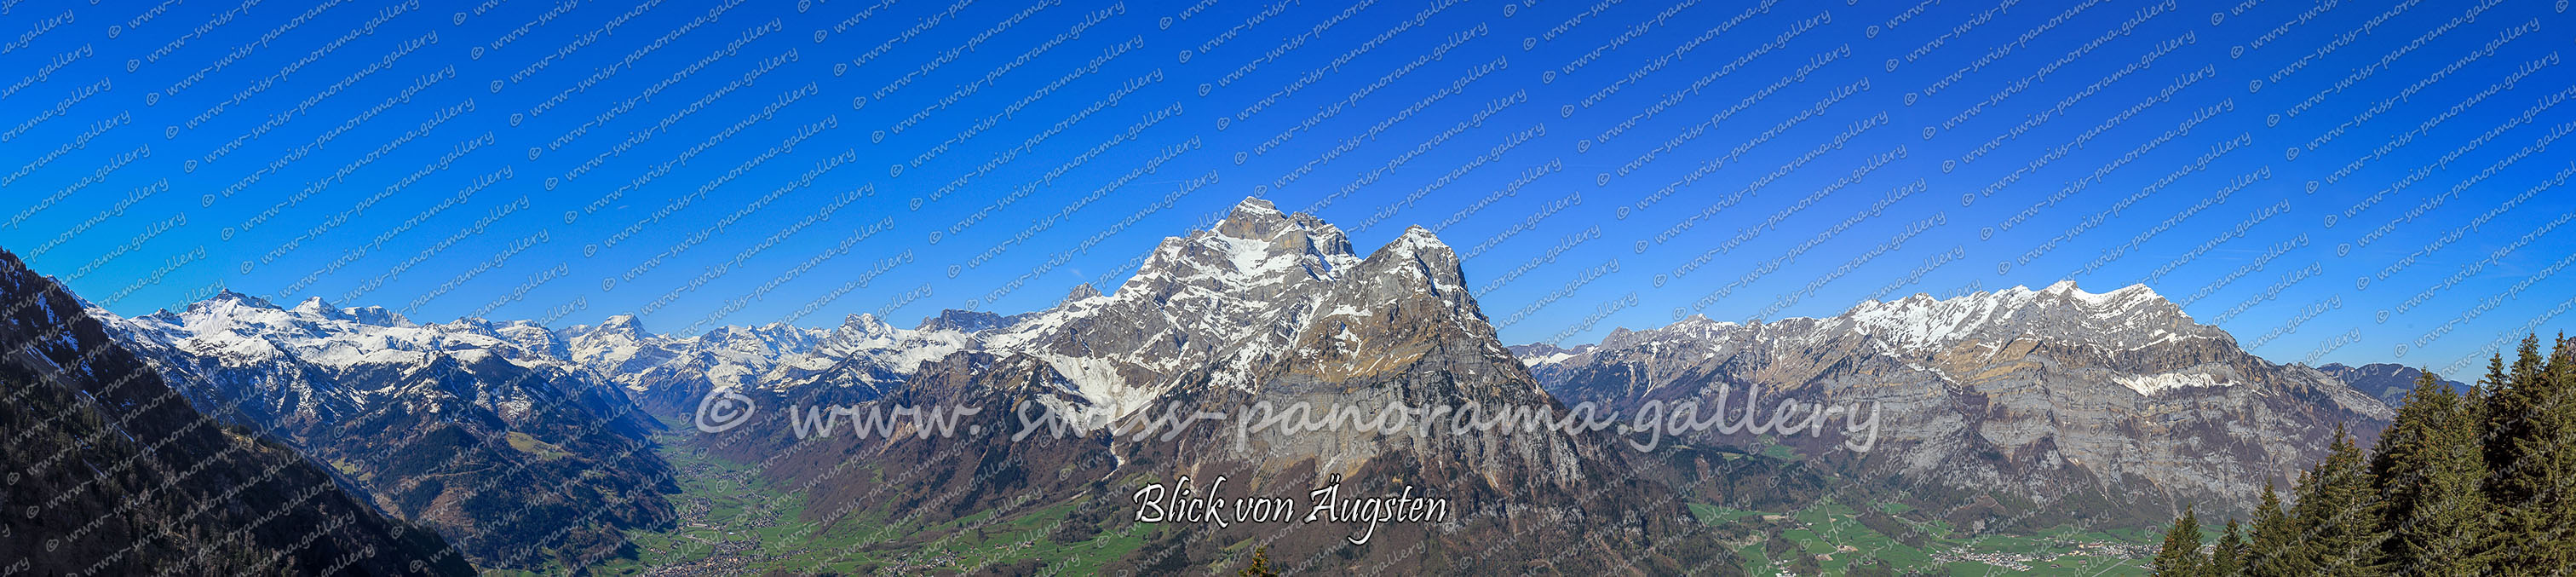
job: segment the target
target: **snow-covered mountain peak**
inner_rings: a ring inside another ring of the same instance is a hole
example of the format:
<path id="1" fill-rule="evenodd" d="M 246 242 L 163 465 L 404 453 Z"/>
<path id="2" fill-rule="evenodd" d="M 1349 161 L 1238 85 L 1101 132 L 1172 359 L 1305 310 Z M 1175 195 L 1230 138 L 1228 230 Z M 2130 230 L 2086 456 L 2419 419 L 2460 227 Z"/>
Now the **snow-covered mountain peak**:
<path id="1" fill-rule="evenodd" d="M 1383 345 L 1354 356 L 1374 339 L 1412 339 L 1435 333 L 1398 331 L 1454 326 L 1460 333 L 1490 339 L 1490 330 L 1466 292 L 1456 253 L 1425 228 L 1414 227 L 1363 259 L 1356 256 L 1342 230 L 1307 214 L 1282 212 L 1263 199 L 1246 199 L 1215 227 L 1164 240 L 1118 291 L 1105 297 L 1078 287 L 1061 305 L 983 338 L 987 349 L 997 354 L 1024 353 L 1040 358 L 1070 381 L 1084 400 L 1123 412 L 1171 388 L 1193 367 L 1216 367 L 1207 380 L 1221 387 L 1250 388 L 1254 376 L 1286 358 L 1321 359 L 1324 353 L 1360 364 L 1317 373 L 1352 379 L 1373 367 L 1402 366 L 1368 356 L 1393 350 Z M 1499 345 L 1493 345 L 1493 357 L 1509 358 Z"/>
<path id="2" fill-rule="evenodd" d="M 1587 344 L 1569 348 L 1565 348 L 1543 343 L 1530 344 L 1508 347 L 1511 351 L 1524 365 L 1535 366 L 1563 364 L 1599 349 L 1601 345 Z"/>
<path id="3" fill-rule="evenodd" d="M 1288 213 L 1278 210 L 1269 201 L 1257 198 L 1246 198 L 1210 230 L 1177 239 L 1182 246 L 1195 245 L 1215 248 L 1240 271 L 1297 264 L 1320 264 L 1323 269 L 1339 268 L 1357 260 L 1345 232 L 1307 213 Z"/>
<path id="4" fill-rule="evenodd" d="M 1740 323 L 1714 320 L 1704 314 L 1692 314 L 1676 322 L 1673 326 L 1690 327 L 1726 327 L 1735 326 Z"/>
<path id="5" fill-rule="evenodd" d="M 1255 197 L 1247 197 L 1238 203 L 1214 228 L 1215 232 L 1231 237 L 1251 239 L 1266 239 L 1288 225 L 1289 216 L 1276 208 L 1271 201 Z"/>
<path id="6" fill-rule="evenodd" d="M 1370 255 L 1372 259 L 1384 257 L 1397 259 L 1422 261 L 1426 267 L 1442 269 L 1458 269 L 1459 263 L 1454 250 L 1443 242 L 1434 233 L 1418 225 L 1408 227 L 1405 232 Z"/>
<path id="7" fill-rule="evenodd" d="M 190 305 L 180 312 L 165 311 L 128 319 L 100 313 L 102 322 L 126 336 L 129 344 L 160 360 L 163 368 L 191 378 L 203 375 L 236 375 L 212 379 L 233 392 L 290 403 L 306 397 L 350 407 L 373 406 L 379 387 L 336 389 L 316 384 L 326 380 L 385 373 L 384 368 L 414 367 L 459 354 L 469 360 L 498 359 L 524 368 L 556 363 L 550 354 L 560 348 L 552 332 L 524 323 L 504 325 L 473 319 L 419 326 L 379 307 L 337 308 L 319 299 L 305 299 L 291 309 L 276 308 L 257 298 L 228 292 Z"/>
<path id="8" fill-rule="evenodd" d="M 2068 288 L 2060 295 L 2079 301 L 2096 308 L 2127 307 L 2170 303 L 2150 288 L 2142 284 L 2134 284 L 2104 293 L 2088 293 L 2074 288 L 2073 281 L 2060 281 Z"/>
<path id="9" fill-rule="evenodd" d="M 1395 244 L 1401 244 L 1411 248 L 1421 249 L 1430 248 L 1449 248 L 1432 231 L 1425 227 L 1418 225 L 1410 225 L 1397 240 Z"/>
<path id="10" fill-rule="evenodd" d="M 307 298 L 291 309 L 291 311 L 303 314 L 325 316 L 336 316 L 339 310 L 331 306 L 319 296 Z"/>
<path id="11" fill-rule="evenodd" d="M 2143 285 L 2133 285 L 2103 293 L 2084 292 L 2072 281 L 2061 281 L 2035 291 L 2023 286 L 1938 300 L 1920 294 L 1893 301 L 1864 301 L 1827 322 L 1852 328 L 1906 350 L 1929 350 L 1968 340 L 1979 340 L 1998 345 L 2024 336 L 2064 339 L 2128 349 L 2176 338 L 2227 338 L 2217 327 L 2198 324 L 2174 304 Z"/>
<path id="12" fill-rule="evenodd" d="M 1455 251 L 1427 229 L 1419 226 L 1410 226 L 1403 234 L 1371 254 L 1366 262 L 1385 264 L 1372 266 L 1393 267 L 1397 270 L 1371 269 L 1374 275 L 1387 275 L 1422 283 L 1417 288 L 1453 301 L 1452 305 L 1463 304 L 1464 280 L 1463 268 Z"/>
<path id="13" fill-rule="evenodd" d="M 321 336 L 328 331 L 316 330 L 311 324 L 335 320 L 328 315 L 302 308 L 294 311 L 279 308 L 258 297 L 225 291 L 213 297 L 188 305 L 183 312 L 165 311 L 130 320 L 156 325 L 152 328 L 178 331 L 183 336 L 215 334 L 257 336 L 305 337 Z"/>
<path id="14" fill-rule="evenodd" d="M 259 297 L 233 291 L 229 289 L 223 289 L 213 296 L 201 301 L 189 305 L 188 310 L 192 312 L 201 310 L 243 308 L 282 310 L 271 302 Z"/>
<path id="15" fill-rule="evenodd" d="M 651 336 L 642 326 L 636 315 L 620 313 L 606 318 L 599 324 L 594 326 L 574 327 L 574 332 L 595 335 L 615 335 L 631 339 L 638 339 Z"/>
<path id="16" fill-rule="evenodd" d="M 776 343 L 789 343 L 810 342 L 829 332 L 816 329 L 806 329 L 783 323 L 752 326 L 723 326 L 712 329 L 692 339 L 713 343 L 739 342 L 750 341 Z"/>
<path id="17" fill-rule="evenodd" d="M 403 326 L 412 326 L 411 322 L 407 317 L 380 306 L 363 306 L 340 309 L 351 321 L 370 325 L 394 327 Z"/>
<path id="18" fill-rule="evenodd" d="M 1700 314 L 1693 314 L 1665 328 L 1666 332 L 1694 338 L 1713 338 L 1724 331 L 1740 326 L 1740 323 L 1725 321 L 1717 321 Z"/>
<path id="19" fill-rule="evenodd" d="M 1832 342 L 1857 337 L 1879 351 L 1920 359 L 1972 345 L 1992 352 L 2024 340 L 2090 345 L 2110 355 L 2126 355 L 2150 347 L 2178 341 L 2202 340 L 2233 348 L 2233 339 L 2215 326 L 2199 324 L 2147 286 L 2133 285 L 2102 293 L 2087 292 L 2068 280 L 2036 290 L 2023 286 L 1940 299 L 1922 293 L 1887 301 L 1862 301 L 1840 315 L 1823 318 L 1788 318 L 1742 325 L 1692 315 L 1664 327 L 1642 330 L 1617 329 L 1600 341 L 1600 352 L 1624 351 L 1687 364 L 1725 355 L 1733 348 L 1786 339 L 1801 347 L 1831 346 Z M 2146 394 L 2187 384 L 2180 381 L 2124 382 Z M 1548 353 L 1529 359 L 1534 365 L 1585 360 Z"/>
<path id="20" fill-rule="evenodd" d="M 869 313 L 858 313 L 845 316 L 843 323 L 834 331 L 839 334 L 860 335 L 870 335 L 881 334 L 893 330 L 891 326 Z"/>
<path id="21" fill-rule="evenodd" d="M 1313 282 L 1339 280 L 1346 269 L 1360 262 L 1343 231 L 1305 213 L 1281 213 L 1264 200 L 1248 199 L 1212 228 L 1165 239 L 1116 293 L 1117 299 L 1140 298 L 1163 301 L 1189 293 L 1246 294 L 1258 300 L 1269 300 Z"/>
<path id="22" fill-rule="evenodd" d="M 1288 252 L 1313 254 L 1324 257 L 1353 254 L 1346 235 L 1341 229 L 1310 214 L 1281 212 L 1268 200 L 1248 197 L 1236 205 L 1226 218 L 1216 224 L 1210 232 L 1219 236 L 1282 245 Z"/>

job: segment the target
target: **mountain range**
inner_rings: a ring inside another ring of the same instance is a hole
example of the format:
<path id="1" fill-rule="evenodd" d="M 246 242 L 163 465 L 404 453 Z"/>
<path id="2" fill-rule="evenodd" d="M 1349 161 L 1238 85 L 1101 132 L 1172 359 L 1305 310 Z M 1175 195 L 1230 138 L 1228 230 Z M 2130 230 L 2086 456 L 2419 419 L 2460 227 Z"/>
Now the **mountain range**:
<path id="1" fill-rule="evenodd" d="M 124 318 L 81 304 L 46 309 L 78 316 L 205 416 L 307 460 L 358 508 L 431 529 L 477 567 L 566 572 L 637 555 L 636 537 L 702 524 L 701 465 L 674 463 L 678 449 L 746 465 L 756 486 L 794 501 L 777 523 L 805 534 L 865 536 L 825 555 L 823 566 L 925 571 L 957 560 L 917 552 L 1018 520 L 1046 519 L 1050 541 L 1118 546 L 1100 568 L 1160 573 L 1237 567 L 1256 548 L 1295 570 L 1669 572 L 1730 561 L 1742 535 L 1714 529 L 1688 505 L 1799 506 L 1830 495 L 1863 493 L 1910 505 L 1969 533 L 2025 530 L 2075 522 L 2153 526 L 2183 507 L 2243 509 L 2269 480 L 2311 464 L 2336 430 L 2372 435 L 2392 413 L 2370 384 L 2394 371 L 2271 364 L 2142 285 L 2093 294 L 2071 284 L 1860 304 L 1835 317 L 1722 322 L 1695 316 L 1658 329 L 1616 330 L 1597 344 L 1504 346 L 1474 298 L 1456 252 L 1420 226 L 1363 255 L 1337 226 L 1248 198 L 1213 227 L 1164 240 L 1114 292 L 1079 286 L 1052 308 L 1015 315 L 949 310 L 905 329 L 861 313 L 830 329 L 773 324 L 678 336 L 652 334 L 629 314 L 564 328 L 476 319 L 424 324 L 379 307 L 338 307 L 313 298 L 288 307 L 229 291 L 181 310 Z M 1758 388 L 1761 398 L 1874 408 L 1867 451 L 1836 435 L 1690 433 L 1650 452 L 1623 431 L 1538 430 L 1416 435 L 1349 430 L 1237 432 L 1242 422 L 1173 427 L 1173 415 L 1261 416 L 1254 406 L 1357 407 L 1360 422 L 1387 406 L 1524 407 L 1562 416 L 1584 402 L 1624 416 L 1686 400 L 1708 404 Z M 1156 525 L 1133 523 L 1138 488 L 1187 476 L 1204 485 L 1223 475 L 1225 495 L 1296 496 L 1338 480 L 1349 493 L 1447 498 L 1456 509 L 1443 522 L 1383 525 L 1360 547 L 1344 524 Z M 896 408 L 978 407 L 959 435 L 934 435 L 927 424 L 899 423 L 876 435 L 813 435 L 811 419 L 827 406 L 855 415 Z M 747 402 L 749 421 L 704 430 L 701 411 L 719 397 Z M 1060 430 L 1014 438 L 1035 412 L 1063 416 Z M 2 295 L 13 301 L 61 291 L 27 279 Z M 985 565 L 993 573 L 1030 573 L 1028 565 Z M 13 469 L 43 454 L 9 453 Z M 47 333 L 13 327 L 13 340 Z"/>
<path id="2" fill-rule="evenodd" d="M 2315 368 L 2320 371 L 2334 377 L 2354 389 L 2372 395 L 2393 407 L 2403 404 L 2403 400 L 2423 371 L 2415 368 L 2393 363 L 2371 363 L 2358 366 L 2330 363 Z M 2457 394 L 2466 394 L 2471 387 L 2459 381 L 2441 377 L 2440 382 Z"/>
<path id="3" fill-rule="evenodd" d="M 197 411 L 55 282 L 28 271 L 14 254 L 0 252 L 1 347 L 0 383 L 6 383 L 6 401 L 0 401 L 0 428 L 10 438 L 0 445 L 0 463 L 6 463 L 7 499 L 0 507 L 0 573 L 42 575 L 87 574 L 242 574 L 471 575 L 472 567 L 437 534 L 383 514 L 346 492 L 320 467 L 254 431 L 217 421 Z"/>
<path id="4" fill-rule="evenodd" d="M 1698 442 L 1756 450 L 1773 443 L 1821 460 L 1841 475 L 1941 493 L 1967 492 L 2000 505 L 2001 519 L 2042 527 L 2075 519 L 2128 524 L 2169 518 L 2183 506 L 2242 511 L 2258 497 L 2264 478 L 2288 483 L 2290 470 L 2314 461 L 2339 429 L 2368 437 L 2394 415 L 2386 404 L 2315 368 L 2271 363 L 2243 351 L 2226 331 L 2198 322 L 2144 285 L 2091 294 L 2069 280 L 2036 290 L 2020 287 L 1943 299 L 1917 295 L 1889 302 L 1865 301 L 1834 317 L 1722 322 L 1696 316 L 1652 330 L 1615 330 L 1600 343 L 1575 347 L 1529 346 L 1518 349 L 1546 388 L 1566 402 L 1594 402 L 1632 412 L 1651 400 L 1673 403 L 1758 388 L 1766 394 L 1834 404 L 1865 402 L 1882 407 L 1884 434 L 1868 452 L 1836 450 L 1838 440 L 1813 436 L 1704 434 Z M 1979 524 L 1981 513 L 1960 516 L 1964 525 Z"/>

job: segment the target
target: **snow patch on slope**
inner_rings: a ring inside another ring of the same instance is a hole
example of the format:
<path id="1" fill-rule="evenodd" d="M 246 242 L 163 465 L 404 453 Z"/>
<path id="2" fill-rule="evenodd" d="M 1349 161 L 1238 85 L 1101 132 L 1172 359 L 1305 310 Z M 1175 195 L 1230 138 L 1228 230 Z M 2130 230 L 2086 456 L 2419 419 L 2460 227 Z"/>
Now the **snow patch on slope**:
<path id="1" fill-rule="evenodd" d="M 1160 391 L 1148 386 L 1131 386 L 1120 374 L 1117 362 L 1109 359 L 1060 355 L 1048 353 L 1032 353 L 1033 356 L 1045 362 L 1070 382 L 1080 395 L 1094 404 L 1094 411 L 1102 411 L 1111 416 L 1123 416 L 1143 408 L 1160 395 Z"/>
<path id="2" fill-rule="evenodd" d="M 2150 396 L 2162 391 L 2188 387 L 2206 387 L 2225 386 L 2233 383 L 2218 381 L 2210 375 L 2198 373 L 2164 373 L 2149 375 L 2121 375 L 2113 377 L 2114 381 L 2143 395 Z"/>

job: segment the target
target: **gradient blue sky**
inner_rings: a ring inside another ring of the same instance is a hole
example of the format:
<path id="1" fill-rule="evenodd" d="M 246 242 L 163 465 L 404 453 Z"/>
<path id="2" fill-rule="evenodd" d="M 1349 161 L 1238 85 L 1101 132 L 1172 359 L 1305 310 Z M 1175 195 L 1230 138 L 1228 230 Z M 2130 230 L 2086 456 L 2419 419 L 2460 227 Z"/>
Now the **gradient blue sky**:
<path id="1" fill-rule="evenodd" d="M 1118 283 L 1159 239 L 1202 226 L 1248 194 L 1340 224 L 1364 253 L 1421 223 L 1461 252 L 1480 301 L 1508 342 L 1590 342 L 1616 326 L 1659 326 L 1689 312 L 1726 320 L 1836 314 L 1861 299 L 2075 281 L 2095 292 L 2143 282 L 2272 360 L 2451 366 L 2525 330 L 2558 331 L 2576 275 L 2567 273 L 2572 155 L 2554 140 L 2573 127 L 2564 3 L 2056 2 L 1375 2 L 1020 2 L 919 0 L 629 4 L 508 0 L 456 5 L 359 1 L 338 4 L 9 2 L 0 13 L 0 129 L 2 246 L 120 315 L 178 306 L 221 285 L 288 304 L 315 295 L 342 306 L 383 305 L 427 322 L 474 314 L 575 324 L 635 311 L 653 331 L 781 321 L 828 327 L 848 313 L 883 311 L 900 326 L 945 307 L 1017 312 L 1047 307 L 1078 282 Z"/>

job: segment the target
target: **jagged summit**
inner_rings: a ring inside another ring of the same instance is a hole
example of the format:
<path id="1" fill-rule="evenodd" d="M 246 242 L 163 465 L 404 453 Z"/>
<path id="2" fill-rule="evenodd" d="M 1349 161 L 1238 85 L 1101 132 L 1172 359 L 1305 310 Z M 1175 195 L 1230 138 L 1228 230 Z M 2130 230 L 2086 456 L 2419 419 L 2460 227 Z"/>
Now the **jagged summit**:
<path id="1" fill-rule="evenodd" d="M 283 310 L 270 302 L 259 297 L 234 291 L 227 288 L 204 300 L 190 305 L 189 310 L 197 310 L 202 306 L 228 305 L 254 308 Z"/>
<path id="2" fill-rule="evenodd" d="M 950 330 L 968 333 L 974 333 L 997 329 L 1006 328 L 1023 319 L 1027 315 L 1012 315 L 1006 316 L 989 312 L 952 309 L 943 309 L 938 315 L 926 318 L 916 326 L 916 330 Z"/>
<path id="3" fill-rule="evenodd" d="M 839 330 L 848 331 L 873 333 L 891 329 L 890 325 L 877 318 L 871 313 L 853 313 L 845 316 L 844 320 Z"/>
<path id="4" fill-rule="evenodd" d="M 1371 255 L 1370 259 L 1389 258 L 1412 261 L 1419 272 L 1437 280 L 1437 285 L 1463 285 L 1463 270 L 1454 250 L 1427 229 L 1417 225 L 1406 228 L 1404 233 Z M 1439 290 L 1464 287 L 1434 286 Z"/>
<path id="5" fill-rule="evenodd" d="M 2019 305 L 2044 301 L 2055 302 L 2070 302 L 2098 309 L 2112 308 L 2125 309 L 2133 307 L 2172 304 L 2145 284 L 2132 284 L 2108 292 L 2096 293 L 2083 291 L 2074 280 L 2061 280 L 2040 289 L 2034 290 L 2025 285 L 1994 291 L 1980 291 L 1947 299 L 1936 299 L 1927 294 L 1919 293 L 1900 299 L 1888 301 L 1863 301 L 1850 309 L 1856 311 L 1898 305 L 1909 305 L 1950 303 L 1964 300 L 1977 302 L 1996 301 Z M 2174 311 L 2179 313 L 2179 306 L 2173 306 Z"/>
<path id="6" fill-rule="evenodd" d="M 1420 225 L 1409 225 L 1401 236 L 1397 239 L 1398 243 L 1420 248 L 1449 248 L 1431 230 Z"/>
<path id="7" fill-rule="evenodd" d="M 2004 342 L 2024 337 L 2087 342 L 2126 349 L 2172 339 L 2195 338 L 2225 340 L 2230 338 L 2216 327 L 2197 323 L 2177 306 L 2141 284 L 2103 293 L 2090 293 L 2079 289 L 2073 281 L 2061 281 L 2036 291 L 2023 286 L 1938 300 L 1920 294 L 1892 301 L 1863 301 L 1842 314 L 1822 321 L 1849 326 L 1906 350 L 1928 350 L 1971 339 Z"/>
<path id="8" fill-rule="evenodd" d="M 1284 274 L 1297 274 L 1317 278 L 1331 278 L 1339 269 L 1358 262 L 1346 233 L 1336 227 L 1306 213 L 1282 213 L 1264 199 L 1247 198 L 1211 230 L 1195 231 L 1185 236 L 1166 239 L 1130 283 L 1138 279 L 1153 280 L 1168 277 L 1176 279 L 1208 278 L 1233 284 L 1271 280 Z"/>
<path id="9" fill-rule="evenodd" d="M 1809 339 L 1826 339 L 1835 334 L 1868 339 L 1889 350 L 1915 355 L 1931 354 L 1968 343 L 2000 348 L 2018 340 L 2087 344 L 2111 350 L 2132 350 L 2175 341 L 2202 340 L 2234 346 L 2233 338 L 2216 326 L 2197 323 L 2178 306 L 2144 285 L 2132 285 L 2104 293 L 2083 292 L 2074 281 L 2060 281 L 2034 291 L 2025 285 L 1940 299 L 1921 293 L 1889 301 L 1864 300 L 1838 315 L 1823 318 L 1793 317 L 1741 324 L 1714 320 L 1695 314 L 1663 327 L 1639 330 L 1616 328 L 1599 342 L 1602 349 L 1624 349 L 1654 344 L 1710 342 L 1738 332 L 1767 339 L 1795 333 Z"/>
<path id="10" fill-rule="evenodd" d="M 1207 379 L 1220 387 L 1252 387 L 1261 368 L 1304 353 L 1311 360 L 1357 351 L 1373 354 L 1398 348 L 1364 346 L 1374 338 L 1401 338 L 1389 326 L 1438 327 L 1489 338 L 1492 333 L 1466 292 L 1455 252 L 1425 229 L 1414 227 L 1363 259 L 1354 254 L 1345 232 L 1309 214 L 1283 212 L 1255 197 L 1237 204 L 1227 218 L 1208 229 L 1166 239 L 1119 291 L 1105 297 L 1069 298 L 1055 309 L 1034 313 L 1009 331 L 991 336 L 984 344 L 997 351 L 1023 351 L 1043 358 L 1073 383 L 1085 401 L 1121 412 L 1138 408 L 1198 368 L 1214 362 L 1217 368 Z M 1508 359 L 1497 344 L 1492 354 Z"/>
<path id="11" fill-rule="evenodd" d="M 1279 210 L 1270 201 L 1254 197 L 1247 197 L 1236 205 L 1213 229 L 1217 233 L 1238 238 L 1265 239 L 1287 224 L 1288 215 Z"/>
<path id="12" fill-rule="evenodd" d="M 1088 282 L 1078 284 L 1070 290 L 1066 296 L 1059 301 L 1059 306 L 1081 300 L 1104 296 L 1099 290 Z"/>
<path id="13" fill-rule="evenodd" d="M 2096 307 L 2109 306 L 2165 300 L 2160 295 L 2144 284 L 2132 284 L 2106 293 L 2091 293 L 2081 290 L 2073 280 L 2061 280 L 2037 292 L 2072 299 Z"/>
<path id="14" fill-rule="evenodd" d="M 341 309 L 351 321 L 367 324 L 382 326 L 407 326 L 411 324 L 407 317 L 380 306 L 361 306 Z"/>
<path id="15" fill-rule="evenodd" d="M 1961 354 L 1994 355 L 2041 346 L 2088 350 L 2103 357 L 2115 374 L 2103 380 L 2148 395 L 2183 387 L 2228 386 L 2242 381 L 2223 372 L 2190 370 L 2149 361 L 2160 350 L 2224 350 L 2241 356 L 2232 337 L 2216 326 L 2197 323 L 2175 305 L 2144 285 L 2132 285 L 2102 293 L 2085 292 L 2073 281 L 2060 281 L 2036 290 L 2023 286 L 1938 299 L 1921 293 L 1890 301 L 1862 301 L 1841 314 L 1822 318 L 1793 317 L 1740 325 L 1694 315 L 1664 327 L 1642 330 L 1616 329 L 1591 350 L 1569 355 L 1570 349 L 1526 349 L 1538 357 L 1526 360 L 1544 375 L 1561 373 L 1544 365 L 1581 365 L 1595 362 L 1597 354 L 1655 358 L 1653 375 L 1677 374 L 1692 366 L 1750 346 L 1853 347 L 1921 362 Z M 2354 404 L 2354 410 L 2372 414 L 2375 409 Z"/>
<path id="16" fill-rule="evenodd" d="M 594 328 L 603 331 L 617 331 L 641 334 L 649 334 L 642 326 L 639 318 L 632 314 L 621 313 L 608 317 L 599 325 Z"/>
<path id="17" fill-rule="evenodd" d="M 1236 205 L 1226 218 L 1218 222 L 1209 232 L 1224 237 L 1281 244 L 1290 252 L 1308 253 L 1323 256 L 1353 254 L 1346 232 L 1308 213 L 1289 213 L 1280 211 L 1269 201 L 1255 197 L 1249 197 Z"/>

